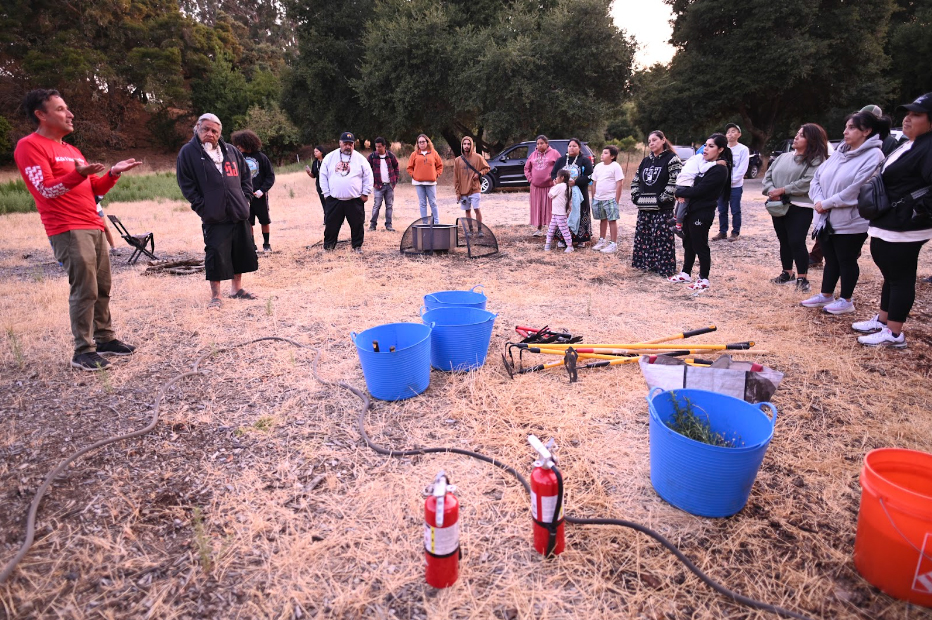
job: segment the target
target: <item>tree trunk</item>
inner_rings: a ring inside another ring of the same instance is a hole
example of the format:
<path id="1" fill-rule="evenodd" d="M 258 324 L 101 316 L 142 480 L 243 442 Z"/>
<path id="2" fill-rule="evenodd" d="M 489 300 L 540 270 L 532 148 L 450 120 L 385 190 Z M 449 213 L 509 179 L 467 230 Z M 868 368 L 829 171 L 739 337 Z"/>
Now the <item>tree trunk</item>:
<path id="1" fill-rule="evenodd" d="M 441 134 L 451 149 L 455 157 L 461 156 L 461 140 L 452 128 L 445 128 L 441 130 Z"/>

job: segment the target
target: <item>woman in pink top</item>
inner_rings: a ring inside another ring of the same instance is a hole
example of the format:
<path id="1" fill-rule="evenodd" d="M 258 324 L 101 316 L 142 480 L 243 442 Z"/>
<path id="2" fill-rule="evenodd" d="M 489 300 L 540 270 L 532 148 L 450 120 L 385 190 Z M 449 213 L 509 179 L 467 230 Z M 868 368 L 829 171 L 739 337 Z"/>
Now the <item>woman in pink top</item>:
<path id="1" fill-rule="evenodd" d="M 530 225 L 537 228 L 533 235 L 538 237 L 543 235 L 542 227 L 550 224 L 552 209 L 551 200 L 548 194 L 549 190 L 554 184 L 550 176 L 554 164 L 560 157 L 559 151 L 549 146 L 549 141 L 546 136 L 540 134 L 537 138 L 537 146 L 535 151 L 529 155 L 524 168 L 525 175 L 530 184 Z"/>

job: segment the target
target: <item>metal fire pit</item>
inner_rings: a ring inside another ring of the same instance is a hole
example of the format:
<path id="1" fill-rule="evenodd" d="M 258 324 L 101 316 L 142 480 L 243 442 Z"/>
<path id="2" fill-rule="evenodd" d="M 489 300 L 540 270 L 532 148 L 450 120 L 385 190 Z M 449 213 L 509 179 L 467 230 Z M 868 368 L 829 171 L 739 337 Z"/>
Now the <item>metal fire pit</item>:
<path id="1" fill-rule="evenodd" d="M 413 246 L 416 251 L 422 252 L 441 251 L 446 253 L 457 246 L 457 235 L 458 227 L 455 225 L 433 224 L 415 224 L 413 227 Z"/>

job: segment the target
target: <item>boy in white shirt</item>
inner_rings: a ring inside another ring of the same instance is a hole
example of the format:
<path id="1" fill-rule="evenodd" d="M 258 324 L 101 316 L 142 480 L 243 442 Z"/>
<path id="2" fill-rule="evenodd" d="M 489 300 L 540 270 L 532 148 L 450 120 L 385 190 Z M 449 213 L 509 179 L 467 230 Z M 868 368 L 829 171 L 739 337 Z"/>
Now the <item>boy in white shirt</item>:
<path id="1" fill-rule="evenodd" d="M 617 252 L 617 222 L 619 215 L 618 205 L 620 201 L 623 185 L 624 174 L 622 168 L 617 162 L 618 148 L 610 144 L 602 151 L 600 163 L 596 165 L 591 176 L 592 213 L 594 218 L 600 220 L 600 233 L 598 242 L 591 249 L 609 254 Z M 611 235 L 611 241 L 607 242 L 605 238 L 607 228 Z"/>
<path id="2" fill-rule="evenodd" d="M 731 151 L 733 160 L 731 190 L 729 200 L 719 197 L 718 204 L 718 210 L 720 231 L 716 236 L 712 237 L 711 241 L 723 240 L 727 238 L 731 241 L 736 241 L 740 235 L 741 223 L 741 202 L 744 178 L 749 165 L 749 149 L 738 141 L 742 134 L 740 127 L 734 123 L 728 123 L 725 134 L 728 142 L 728 147 Z M 732 214 L 732 234 L 728 238 L 728 220 L 729 206 Z"/>

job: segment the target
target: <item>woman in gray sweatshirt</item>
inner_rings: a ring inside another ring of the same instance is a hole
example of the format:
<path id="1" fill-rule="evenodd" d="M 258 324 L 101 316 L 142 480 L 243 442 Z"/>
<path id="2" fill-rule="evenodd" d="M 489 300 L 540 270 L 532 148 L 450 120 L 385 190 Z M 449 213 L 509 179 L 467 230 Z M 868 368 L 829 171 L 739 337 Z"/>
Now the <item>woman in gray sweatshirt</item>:
<path id="1" fill-rule="evenodd" d="M 781 155 L 772 162 L 766 172 L 763 184 L 763 193 L 768 196 L 768 210 L 772 203 L 779 203 L 784 215 L 771 213 L 774 228 L 778 238 L 782 273 L 771 281 L 777 284 L 792 284 L 795 280 L 796 288 L 801 292 L 809 292 L 810 288 L 807 276 L 809 261 L 806 237 L 813 219 L 813 203 L 809 196 L 811 181 L 817 169 L 828 157 L 826 132 L 820 125 L 808 123 L 801 126 L 793 141 L 793 151 Z M 794 277 L 793 268 L 794 260 L 797 269 Z"/>
<path id="2" fill-rule="evenodd" d="M 809 196 L 818 215 L 814 235 L 818 237 L 825 259 L 821 292 L 801 302 L 804 307 L 822 308 L 827 312 L 836 315 L 855 312 L 852 296 L 859 277 L 858 258 L 867 236 L 868 222 L 858 214 L 857 201 L 860 189 L 880 167 L 884 159 L 881 149 L 883 140 L 889 133 L 889 120 L 878 118 L 872 114 L 860 112 L 847 116 L 843 144 L 816 171 L 810 185 Z M 837 300 L 832 296 L 840 278 L 841 282 L 840 296 Z"/>

